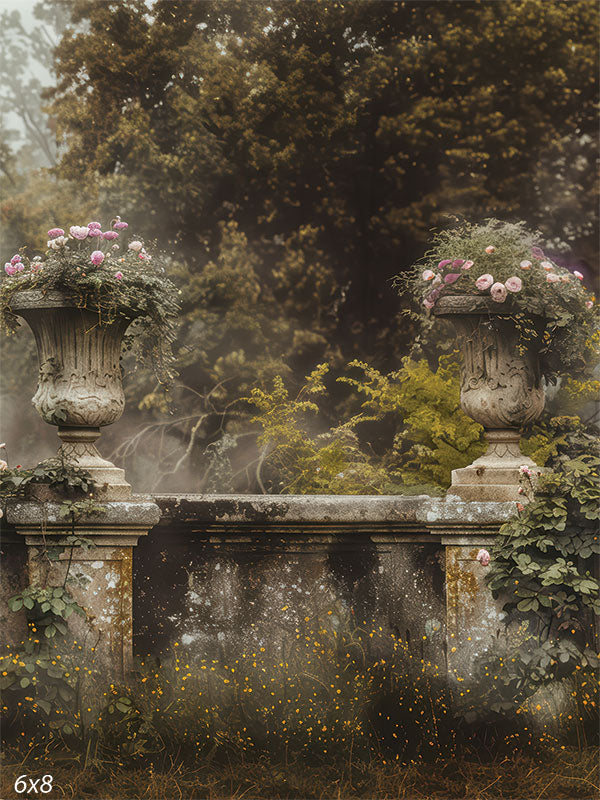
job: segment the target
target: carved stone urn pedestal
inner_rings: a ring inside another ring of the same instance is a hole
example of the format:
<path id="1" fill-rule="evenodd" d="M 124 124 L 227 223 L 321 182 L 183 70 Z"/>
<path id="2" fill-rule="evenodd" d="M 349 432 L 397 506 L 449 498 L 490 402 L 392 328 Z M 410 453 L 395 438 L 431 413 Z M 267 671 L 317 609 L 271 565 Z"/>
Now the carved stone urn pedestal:
<path id="1" fill-rule="evenodd" d="M 540 468 L 521 452 L 519 444 L 521 428 L 541 415 L 545 401 L 539 362 L 540 337 L 529 340 L 520 348 L 518 328 L 511 316 L 502 312 L 499 304 L 489 298 L 464 295 L 441 297 L 433 311 L 434 315 L 450 320 L 454 326 L 462 355 L 461 378 L 461 406 L 465 413 L 484 427 L 488 446 L 487 452 L 467 467 L 452 471 L 452 484 L 447 493 L 469 501 L 501 501 L 518 500 L 519 466 L 526 465 L 538 472 Z M 542 320 L 532 320 L 530 325 L 540 333 Z"/>
<path id="2" fill-rule="evenodd" d="M 131 488 L 125 479 L 124 471 L 102 457 L 94 444 L 100 435 L 100 428 L 119 420 L 124 408 L 120 356 L 123 336 L 134 317 L 119 316 L 109 325 L 100 325 L 97 312 L 78 307 L 74 300 L 59 292 L 24 291 L 15 295 L 10 303 L 13 312 L 26 320 L 34 335 L 38 349 L 39 371 L 38 389 L 31 401 L 45 422 L 58 426 L 58 436 L 63 441 L 58 453 L 68 462 L 91 473 L 103 499 L 119 500 L 131 497 Z"/>
<path id="3" fill-rule="evenodd" d="M 83 645 L 82 662 L 89 666 L 98 687 L 114 675 L 121 680 L 131 670 L 133 654 L 132 577 L 133 549 L 141 535 L 145 535 L 160 519 L 159 507 L 149 498 L 133 496 L 123 471 L 101 457 L 95 445 L 102 427 L 118 420 L 124 409 L 120 356 L 123 336 L 134 316 L 119 316 L 110 324 L 100 326 L 97 312 L 77 307 L 73 299 L 59 292 L 24 291 L 15 295 L 10 303 L 13 312 L 26 320 L 34 334 L 38 349 L 39 381 L 33 404 L 46 422 L 58 426 L 58 434 L 62 442 L 59 452 L 66 462 L 89 471 L 96 484 L 95 497 L 101 500 L 103 510 L 83 516 L 71 524 L 61 514 L 61 496 L 14 501 L 7 511 L 7 520 L 24 539 L 27 547 L 27 575 L 30 585 L 65 586 L 86 612 L 85 622 L 73 614 L 69 619 L 70 630 Z M 67 537 L 72 532 L 85 539 L 86 545 L 71 546 Z M 50 545 L 56 549 L 57 557 L 50 561 L 44 551 Z"/>

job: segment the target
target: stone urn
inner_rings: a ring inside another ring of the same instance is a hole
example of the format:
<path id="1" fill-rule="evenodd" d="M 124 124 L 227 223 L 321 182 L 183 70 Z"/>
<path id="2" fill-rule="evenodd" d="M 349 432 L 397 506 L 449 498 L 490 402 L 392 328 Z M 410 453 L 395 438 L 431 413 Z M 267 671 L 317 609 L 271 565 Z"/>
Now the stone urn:
<path id="1" fill-rule="evenodd" d="M 125 499 L 131 496 L 131 487 L 125 480 L 124 471 L 101 457 L 95 445 L 102 427 L 111 424 L 121 417 L 125 404 L 120 363 L 121 346 L 124 333 L 133 320 L 133 316 L 118 316 L 111 324 L 99 324 L 98 314 L 94 311 L 78 307 L 75 300 L 58 291 L 23 291 L 14 295 L 11 301 L 12 311 L 26 321 L 33 332 L 37 346 L 39 366 L 38 386 L 32 402 L 44 421 L 58 427 L 58 435 L 62 442 L 58 452 L 67 462 L 90 472 L 103 498 L 113 500 Z"/>
<path id="2" fill-rule="evenodd" d="M 526 342 L 524 348 L 519 346 L 519 332 L 511 315 L 499 311 L 499 304 L 487 297 L 459 295 L 440 297 L 433 310 L 435 316 L 450 320 L 455 328 L 462 357 L 461 376 L 461 406 L 465 413 L 484 427 L 488 446 L 486 453 L 467 467 L 452 471 L 452 484 L 447 493 L 471 501 L 518 501 L 519 467 L 524 464 L 539 472 L 539 467 L 521 452 L 519 444 L 521 428 L 539 417 L 544 407 L 545 400 L 539 361 L 543 319 L 531 317 L 530 325 L 539 334 Z"/>

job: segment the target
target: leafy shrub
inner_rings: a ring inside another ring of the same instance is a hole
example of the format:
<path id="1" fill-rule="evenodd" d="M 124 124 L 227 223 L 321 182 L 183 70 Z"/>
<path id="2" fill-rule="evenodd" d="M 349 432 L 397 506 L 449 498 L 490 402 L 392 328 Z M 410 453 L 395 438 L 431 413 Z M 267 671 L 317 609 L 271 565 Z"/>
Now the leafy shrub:
<path id="1" fill-rule="evenodd" d="M 278 490 L 282 492 L 344 494 L 391 494 L 421 491 L 437 494 L 450 484 L 452 469 L 464 466 L 483 453 L 482 428 L 461 411 L 458 367 L 451 356 L 441 356 L 436 371 L 432 371 L 425 360 L 415 361 L 405 358 L 401 369 L 386 376 L 364 362 L 353 361 L 347 367 L 359 373 L 359 377 L 342 376 L 337 379 L 354 389 L 353 399 L 363 396 L 358 413 L 319 434 L 315 434 L 307 416 L 319 414 L 318 398 L 326 395 L 327 365 L 321 365 L 312 372 L 296 397 L 291 399 L 281 376 L 275 379 L 272 390 L 254 389 L 251 398 L 258 412 L 254 419 L 264 429 L 258 440 L 275 481 L 279 477 Z M 391 442 L 385 442 L 379 454 L 371 439 L 372 431 L 382 420 L 397 431 Z"/>

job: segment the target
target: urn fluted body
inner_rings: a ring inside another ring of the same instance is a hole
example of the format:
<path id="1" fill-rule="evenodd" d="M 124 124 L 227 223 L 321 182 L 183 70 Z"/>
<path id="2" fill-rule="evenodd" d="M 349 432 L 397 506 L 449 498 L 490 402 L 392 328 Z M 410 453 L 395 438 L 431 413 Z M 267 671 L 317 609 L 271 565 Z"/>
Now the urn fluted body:
<path id="1" fill-rule="evenodd" d="M 543 410 L 545 400 L 539 361 L 542 321 L 531 319 L 528 326 L 531 334 L 526 341 L 522 341 L 514 319 L 498 309 L 498 304 L 489 298 L 463 295 L 442 297 L 432 312 L 439 317 L 449 319 L 455 328 L 462 357 L 461 374 L 461 406 L 465 413 L 484 427 L 489 447 L 485 454 L 468 467 L 453 471 L 452 485 L 448 493 L 458 495 L 466 500 L 518 500 L 519 466 L 526 465 L 539 472 L 537 465 L 522 453 L 519 446 L 520 432 L 523 426 L 537 419 Z"/>
<path id="2" fill-rule="evenodd" d="M 38 386 L 32 402 L 44 421 L 58 426 L 58 434 L 63 443 L 59 452 L 68 462 L 89 471 L 98 485 L 106 485 L 103 493 L 116 499 L 131 495 L 131 487 L 126 483 L 123 471 L 101 457 L 94 443 L 100 434 L 100 428 L 119 420 L 125 404 L 120 363 L 121 347 L 124 333 L 134 319 L 120 315 L 110 324 L 99 324 L 98 312 L 78 307 L 73 299 L 60 292 L 23 291 L 15 295 L 11 302 L 11 309 L 26 321 L 33 332 L 37 346 L 39 366 Z"/>

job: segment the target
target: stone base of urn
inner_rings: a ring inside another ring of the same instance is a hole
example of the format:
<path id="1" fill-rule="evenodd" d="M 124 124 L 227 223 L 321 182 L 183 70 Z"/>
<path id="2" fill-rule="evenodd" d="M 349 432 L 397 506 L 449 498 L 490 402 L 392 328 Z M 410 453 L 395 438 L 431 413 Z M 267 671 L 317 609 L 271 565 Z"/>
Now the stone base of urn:
<path id="1" fill-rule="evenodd" d="M 503 502 L 522 500 L 518 492 L 521 476 L 519 468 L 526 465 L 535 473 L 542 472 L 541 468 L 531 459 L 522 453 L 519 446 L 520 434 L 514 430 L 488 430 L 485 434 L 488 445 L 487 452 L 467 467 L 452 471 L 452 483 L 446 494 L 457 496 L 466 501 Z"/>
<path id="2" fill-rule="evenodd" d="M 59 426 L 58 435 L 63 443 L 59 449 L 58 454 L 67 463 L 88 472 L 96 485 L 94 492 L 96 498 L 102 500 L 126 500 L 132 496 L 132 486 L 126 481 L 124 470 L 117 467 L 111 462 L 103 458 L 96 447 L 94 442 L 100 437 L 100 427 L 92 428 Z"/>
<path id="3" fill-rule="evenodd" d="M 27 551 L 25 584 L 44 586 L 62 586 L 67 575 L 65 588 L 86 612 L 86 620 L 74 613 L 68 618 L 68 627 L 81 649 L 82 663 L 92 670 L 91 681 L 99 686 L 108 679 L 123 679 L 132 668 L 133 648 L 132 571 L 133 547 L 159 521 L 160 511 L 156 504 L 141 497 L 133 497 L 130 502 L 105 502 L 105 513 L 92 515 L 78 520 L 72 529 L 60 514 L 60 502 L 43 503 L 28 501 L 11 503 L 7 511 L 7 521 L 25 541 Z M 65 537 L 73 533 L 85 542 L 72 548 Z"/>

